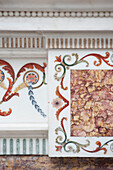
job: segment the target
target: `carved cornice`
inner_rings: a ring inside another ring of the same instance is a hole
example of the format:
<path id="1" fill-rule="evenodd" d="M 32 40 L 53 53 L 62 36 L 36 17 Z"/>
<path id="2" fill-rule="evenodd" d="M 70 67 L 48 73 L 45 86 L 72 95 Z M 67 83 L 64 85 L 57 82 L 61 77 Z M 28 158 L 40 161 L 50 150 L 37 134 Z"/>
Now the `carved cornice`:
<path id="1" fill-rule="evenodd" d="M 0 11 L 0 17 L 113 17 L 113 11 Z"/>

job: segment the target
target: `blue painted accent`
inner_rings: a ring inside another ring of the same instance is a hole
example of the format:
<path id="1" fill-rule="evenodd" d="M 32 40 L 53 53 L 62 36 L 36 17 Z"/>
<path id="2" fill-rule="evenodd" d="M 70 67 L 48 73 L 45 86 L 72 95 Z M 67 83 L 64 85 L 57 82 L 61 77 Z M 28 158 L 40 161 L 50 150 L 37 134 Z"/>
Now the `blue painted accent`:
<path id="1" fill-rule="evenodd" d="M 44 117 L 46 117 L 46 114 L 45 114 L 37 103 L 33 95 L 34 95 L 32 85 L 31 87 L 31 83 L 30 82 L 28 88 L 29 92 L 28 90 L 29 99 L 31 100 L 32 105 L 34 105 L 35 109 Z"/>

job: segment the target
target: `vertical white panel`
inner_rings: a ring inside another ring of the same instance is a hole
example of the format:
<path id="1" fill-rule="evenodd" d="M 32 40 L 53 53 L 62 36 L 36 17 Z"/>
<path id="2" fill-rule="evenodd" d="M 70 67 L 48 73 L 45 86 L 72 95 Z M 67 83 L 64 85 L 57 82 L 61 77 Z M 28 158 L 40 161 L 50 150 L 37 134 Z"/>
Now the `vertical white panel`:
<path id="1" fill-rule="evenodd" d="M 7 142 L 6 146 L 7 150 L 6 148 L 6 154 L 10 154 L 10 138 L 7 138 L 6 141 L 7 141 L 6 144 Z"/>
<path id="2" fill-rule="evenodd" d="M 35 38 L 35 48 L 37 48 L 37 38 Z"/>
<path id="3" fill-rule="evenodd" d="M 13 46 L 15 49 L 16 45 L 15 36 L 13 39 Z"/>
<path id="4" fill-rule="evenodd" d="M 9 37 L 9 48 L 11 48 L 11 37 Z"/>
<path id="5" fill-rule="evenodd" d="M 7 48 L 7 38 L 5 36 L 4 41 L 4 47 Z"/>
<path id="6" fill-rule="evenodd" d="M 41 48 L 41 38 L 39 38 L 39 48 Z"/>
<path id="7" fill-rule="evenodd" d="M 33 38 L 31 36 L 30 40 L 31 44 L 30 42 L 31 46 L 30 48 L 33 48 Z"/>
<path id="8" fill-rule="evenodd" d="M 13 138 L 13 154 L 16 154 L 16 138 Z"/>
<path id="9" fill-rule="evenodd" d="M 26 138 L 26 154 L 29 154 L 29 138 Z"/>
<path id="10" fill-rule="evenodd" d="M 20 138 L 20 154 L 23 154 L 23 138 Z"/>
<path id="11" fill-rule="evenodd" d="M 42 138 L 39 138 L 39 154 L 42 155 Z"/>
<path id="12" fill-rule="evenodd" d="M 31 138 L 33 139 L 33 154 L 36 154 L 36 139 L 35 138 Z"/>
<path id="13" fill-rule="evenodd" d="M 24 38 L 22 38 L 22 48 L 24 48 Z"/>
<path id="14" fill-rule="evenodd" d="M 48 139 L 46 139 L 46 154 L 48 154 L 48 150 L 49 146 Z"/>
<path id="15" fill-rule="evenodd" d="M 20 48 L 20 38 L 17 38 L 18 43 L 18 47 L 16 48 Z"/>

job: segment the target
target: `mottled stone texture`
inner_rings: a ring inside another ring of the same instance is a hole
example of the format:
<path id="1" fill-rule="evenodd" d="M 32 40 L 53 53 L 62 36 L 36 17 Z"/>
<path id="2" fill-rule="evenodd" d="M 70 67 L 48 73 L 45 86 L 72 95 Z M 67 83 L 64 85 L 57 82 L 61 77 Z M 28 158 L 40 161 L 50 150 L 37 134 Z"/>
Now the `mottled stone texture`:
<path id="1" fill-rule="evenodd" d="M 0 156 L 0 170 L 50 170 L 54 169 L 55 170 L 87 170 L 112 170 L 113 168 L 113 158 L 50 158 L 47 156 Z"/>
<path id="2" fill-rule="evenodd" d="M 113 136 L 113 70 L 71 70 L 71 135 L 74 136 Z"/>

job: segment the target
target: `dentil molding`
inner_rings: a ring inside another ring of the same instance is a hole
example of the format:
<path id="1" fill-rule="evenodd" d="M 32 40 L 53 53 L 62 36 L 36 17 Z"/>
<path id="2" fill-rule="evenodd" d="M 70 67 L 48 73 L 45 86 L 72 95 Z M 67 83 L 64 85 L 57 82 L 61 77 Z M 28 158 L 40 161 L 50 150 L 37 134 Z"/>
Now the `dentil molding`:
<path id="1" fill-rule="evenodd" d="M 42 54 L 42 50 L 55 49 L 79 49 L 87 48 L 92 49 L 102 48 L 103 49 L 107 48 L 109 49 L 113 49 L 113 33 L 111 32 L 64 32 L 62 35 L 62 32 L 47 32 L 41 31 L 43 32 L 35 32 L 37 33 L 29 32 L 17 32 L 11 33 L 1 32 L 0 35 L 0 46 L 1 54 L 3 49 L 9 49 L 7 50 L 14 49 L 20 50 L 18 49 L 26 50 L 24 49 L 30 50 L 34 50 L 33 53 L 34 56 L 37 55 L 37 50 L 40 50 L 40 54 Z"/>

